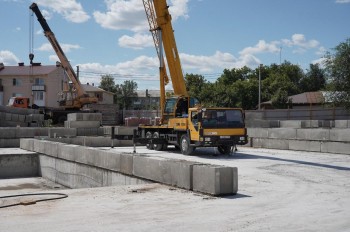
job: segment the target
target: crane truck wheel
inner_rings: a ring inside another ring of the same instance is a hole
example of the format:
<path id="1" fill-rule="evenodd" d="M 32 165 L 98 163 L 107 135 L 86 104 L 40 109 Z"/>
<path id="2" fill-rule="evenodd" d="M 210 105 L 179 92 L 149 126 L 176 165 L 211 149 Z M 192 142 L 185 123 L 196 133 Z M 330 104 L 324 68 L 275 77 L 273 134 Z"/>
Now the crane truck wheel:
<path id="1" fill-rule="evenodd" d="M 153 144 L 153 146 L 154 150 L 159 151 L 163 150 L 164 149 L 164 145 L 162 144 Z M 154 132 L 153 134 L 153 138 L 159 138 L 160 137 L 158 132 Z"/>
<path id="2" fill-rule="evenodd" d="M 227 155 L 231 153 L 231 149 L 232 147 L 228 145 L 219 145 L 218 147 L 218 151 L 222 154 L 223 154 Z"/>
<path id="3" fill-rule="evenodd" d="M 182 154 L 187 155 L 191 155 L 195 149 L 195 147 L 190 146 L 190 140 L 188 136 L 186 135 L 182 135 L 181 139 L 180 140 L 180 149 Z"/>
<path id="4" fill-rule="evenodd" d="M 149 130 L 146 134 L 146 138 L 152 138 L 152 134 Z M 152 149 L 155 147 L 151 146 L 151 144 L 146 144 L 147 149 L 153 150 Z"/>

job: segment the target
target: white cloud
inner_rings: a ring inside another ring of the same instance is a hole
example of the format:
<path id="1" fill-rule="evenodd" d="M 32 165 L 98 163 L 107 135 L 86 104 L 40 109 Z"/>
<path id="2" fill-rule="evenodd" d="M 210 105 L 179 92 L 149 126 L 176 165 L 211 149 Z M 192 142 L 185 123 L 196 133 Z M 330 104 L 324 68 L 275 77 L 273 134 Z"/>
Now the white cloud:
<path id="1" fill-rule="evenodd" d="M 76 23 L 82 23 L 87 21 L 90 17 L 84 10 L 81 4 L 77 2 L 75 1 L 77 0 L 63 0 L 59 1 L 53 0 L 38 0 L 36 1 L 40 9 L 41 6 L 46 7 L 61 15 L 68 21 L 70 21 Z M 47 11 L 42 11 L 43 16 L 48 16 L 50 19 L 50 13 Z"/>
<path id="2" fill-rule="evenodd" d="M 144 11 L 142 1 L 138 0 L 131 0 L 127 1 L 121 0 L 106 0 L 107 10 L 106 12 L 95 11 L 93 14 L 95 21 L 99 24 L 104 28 L 116 30 L 122 30 L 122 29 L 134 31 L 135 32 L 142 31 L 148 28 L 148 25 Z"/>
<path id="3" fill-rule="evenodd" d="M 66 53 L 70 52 L 74 49 L 78 49 L 82 48 L 78 45 L 70 44 L 60 44 L 61 47 L 64 52 Z M 54 51 L 51 44 L 49 43 L 45 43 L 43 44 L 38 48 L 35 50 L 43 51 L 47 51 L 49 52 Z"/>
<path id="4" fill-rule="evenodd" d="M 294 46 L 299 47 L 306 49 L 317 48 L 315 47 L 319 46 L 319 42 L 316 40 L 309 40 L 308 42 L 303 34 L 293 34 L 291 40 L 287 39 L 283 39 L 282 42 L 286 45 L 290 47 Z"/>
<path id="5" fill-rule="evenodd" d="M 336 0 L 336 3 L 350 3 L 350 0 Z"/>
<path id="6" fill-rule="evenodd" d="M 318 52 L 317 50 L 316 55 L 320 55 L 321 56 L 325 55 L 325 54 L 327 50 L 325 47 L 321 46 L 320 48 L 319 46 Z"/>
<path id="7" fill-rule="evenodd" d="M 189 17 L 188 12 L 188 0 L 171 0 L 171 5 L 170 3 L 169 11 L 172 16 L 172 18 L 174 21 L 178 19 L 179 17 L 183 17 L 186 19 Z"/>
<path id="8" fill-rule="evenodd" d="M 138 0 L 106 0 L 107 11 L 105 12 L 95 11 L 93 14 L 96 22 L 105 28 L 116 30 L 130 30 L 134 32 L 142 32 L 148 30 L 149 26 L 148 25 L 147 19 L 142 1 Z M 172 15 L 172 19 L 175 20 L 180 17 L 188 18 L 188 0 L 172 0 L 170 6 L 169 10 Z"/>
<path id="9" fill-rule="evenodd" d="M 2 63 L 6 66 L 7 65 L 16 65 L 19 61 L 19 60 L 16 56 L 15 54 L 10 51 L 6 50 L 2 50 L 1 52 L 0 50 L 0 63 Z"/>
<path id="10" fill-rule="evenodd" d="M 153 40 L 152 36 L 148 34 L 143 34 L 137 33 L 132 36 L 129 36 L 125 35 L 119 38 L 118 41 L 119 46 L 129 48 L 137 49 L 141 49 L 146 47 L 150 47 L 154 46 Z"/>
<path id="11" fill-rule="evenodd" d="M 279 46 L 280 42 L 276 41 L 273 41 L 269 43 L 263 40 L 259 40 L 259 42 L 253 47 L 248 47 L 239 52 L 240 55 L 243 56 L 260 53 L 267 52 L 271 53 L 275 53 L 280 51 L 280 47 Z"/>

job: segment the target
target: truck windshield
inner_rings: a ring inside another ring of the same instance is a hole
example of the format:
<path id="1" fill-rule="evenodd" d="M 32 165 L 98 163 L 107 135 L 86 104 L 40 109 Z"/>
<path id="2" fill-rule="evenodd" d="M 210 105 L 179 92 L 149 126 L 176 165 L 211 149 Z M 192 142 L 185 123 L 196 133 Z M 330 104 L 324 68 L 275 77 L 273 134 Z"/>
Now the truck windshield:
<path id="1" fill-rule="evenodd" d="M 202 127 L 205 128 L 239 128 L 244 127 L 244 123 L 243 118 L 242 111 L 237 109 L 228 109 L 226 110 L 207 110 L 202 112 Z"/>

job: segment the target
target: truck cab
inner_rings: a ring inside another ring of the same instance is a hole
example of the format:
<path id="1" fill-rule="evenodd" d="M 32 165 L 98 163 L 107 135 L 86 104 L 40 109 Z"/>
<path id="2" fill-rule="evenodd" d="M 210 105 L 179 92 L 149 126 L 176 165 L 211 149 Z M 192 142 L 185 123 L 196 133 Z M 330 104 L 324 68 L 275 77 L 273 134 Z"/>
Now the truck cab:
<path id="1" fill-rule="evenodd" d="M 23 108 L 30 108 L 30 99 L 25 97 L 11 97 L 9 100 L 8 105 L 6 105 L 10 107 Z"/>

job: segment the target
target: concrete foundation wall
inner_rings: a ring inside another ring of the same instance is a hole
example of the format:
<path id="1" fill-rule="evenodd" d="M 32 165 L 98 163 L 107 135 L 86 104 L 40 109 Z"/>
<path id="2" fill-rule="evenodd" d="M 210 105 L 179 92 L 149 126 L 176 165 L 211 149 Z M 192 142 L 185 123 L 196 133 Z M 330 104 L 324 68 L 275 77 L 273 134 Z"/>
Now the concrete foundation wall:
<path id="1" fill-rule="evenodd" d="M 176 160 L 130 153 L 119 153 L 116 151 L 102 150 L 94 148 L 35 139 L 21 139 L 20 145 L 22 149 L 31 150 L 40 154 L 40 161 L 42 165 L 41 172 L 42 176 L 61 184 L 73 188 L 106 186 L 110 183 L 117 183 L 121 182 L 130 183 L 136 183 L 140 177 L 145 180 L 154 181 L 186 189 L 214 195 L 236 194 L 238 190 L 238 181 L 237 168 L 212 165 L 206 165 L 189 161 L 181 160 Z M 125 175 L 125 178 L 119 175 Z"/>
<path id="2" fill-rule="evenodd" d="M 0 179 L 7 178 L 15 178 L 32 177 L 39 176 L 39 160 L 37 155 L 35 154 L 0 154 Z"/>

